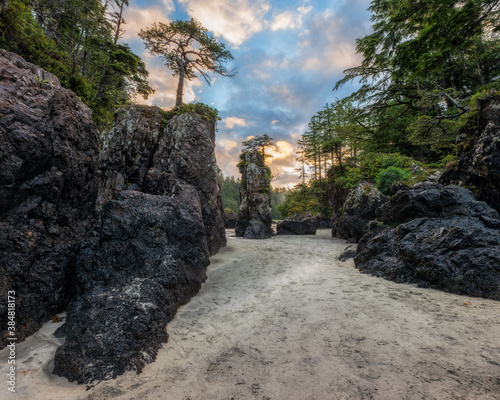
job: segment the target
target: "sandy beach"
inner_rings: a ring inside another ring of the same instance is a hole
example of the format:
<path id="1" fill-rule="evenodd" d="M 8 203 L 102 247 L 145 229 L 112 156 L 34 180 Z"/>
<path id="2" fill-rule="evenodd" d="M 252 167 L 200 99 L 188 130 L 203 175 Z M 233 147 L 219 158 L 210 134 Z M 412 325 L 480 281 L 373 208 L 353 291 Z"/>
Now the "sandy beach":
<path id="1" fill-rule="evenodd" d="M 179 309 L 177 316 L 167 327 L 170 338 L 160 351 L 155 362 L 146 366 L 141 374 L 130 372 L 112 381 L 103 382 L 89 390 L 51 374 L 53 353 L 60 343 L 52 334 L 61 323 L 48 322 L 38 333 L 16 346 L 17 381 L 15 395 L 8 392 L 6 383 L 8 348 L 0 352 L 2 381 L 0 399 L 59 400 L 79 399 L 158 400 L 227 400 L 255 399 L 259 400 L 400 399 L 500 399 L 500 302 L 457 295 L 395 283 L 359 273 L 351 260 L 342 263 L 336 259 L 347 246 L 343 240 L 331 239 L 329 230 L 320 230 L 316 236 L 280 236 L 267 240 L 246 240 L 234 237 L 233 231 L 228 231 L 228 246 L 211 259 L 207 281 L 198 295 Z"/>

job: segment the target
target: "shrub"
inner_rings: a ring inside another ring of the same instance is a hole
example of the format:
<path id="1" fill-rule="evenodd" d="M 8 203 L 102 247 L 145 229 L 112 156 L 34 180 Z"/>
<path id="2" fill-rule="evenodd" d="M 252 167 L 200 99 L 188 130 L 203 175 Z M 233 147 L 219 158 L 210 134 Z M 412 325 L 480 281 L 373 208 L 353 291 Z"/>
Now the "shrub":
<path id="1" fill-rule="evenodd" d="M 389 195 L 391 190 L 392 185 L 396 182 L 403 181 L 409 178 L 410 175 L 408 171 L 402 169 L 394 166 L 391 166 L 379 172 L 376 177 L 376 185 L 377 189 L 386 195 Z"/>

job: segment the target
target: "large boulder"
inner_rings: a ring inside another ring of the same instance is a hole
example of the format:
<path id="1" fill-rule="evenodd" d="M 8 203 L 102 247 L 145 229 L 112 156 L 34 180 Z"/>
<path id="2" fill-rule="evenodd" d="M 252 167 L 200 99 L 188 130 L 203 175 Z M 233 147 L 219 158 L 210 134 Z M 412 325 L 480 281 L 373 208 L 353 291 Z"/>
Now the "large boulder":
<path id="1" fill-rule="evenodd" d="M 98 167 L 98 131 L 91 119 L 90 109 L 80 102 L 75 94 L 61 87 L 56 77 L 12 53 L 0 49 L 0 255 L 1 297 L 6 300 L 8 291 L 14 291 L 18 307 L 16 311 L 16 336 L 20 341 L 34 332 L 53 315 L 62 310 L 74 292 L 74 266 L 79 243 L 92 234 L 99 180 Z M 3 344 L 7 329 L 7 303 L 3 300 L 0 304 L 0 328 Z"/>
<path id="2" fill-rule="evenodd" d="M 278 222 L 276 235 L 315 235 L 319 221 L 315 218 L 304 218 L 302 219 L 285 219 Z"/>
<path id="3" fill-rule="evenodd" d="M 271 226 L 272 222 L 271 207 L 271 186 L 270 188 L 271 174 L 270 169 L 264 163 L 264 158 L 262 154 L 256 151 L 244 152 L 240 155 L 239 170 L 242 175 L 240 183 L 240 205 L 237 224 L 235 232 L 237 237 L 243 237 L 249 239 L 265 239 L 270 238 L 273 232 Z"/>
<path id="4" fill-rule="evenodd" d="M 376 219 L 375 210 L 389 199 L 385 195 L 378 191 L 374 185 L 363 181 L 349 191 L 342 208 L 342 215 L 333 220 L 332 232 L 332 236 L 347 239 L 352 239 L 358 242 L 367 231 L 369 222 Z"/>
<path id="5" fill-rule="evenodd" d="M 447 185 L 454 184 L 470 188 L 478 200 L 484 201 L 500 213 L 500 96 L 478 99 L 478 109 L 461 129 L 458 136 L 457 154 L 458 158 L 455 166 L 444 173 L 439 179 L 439 183 Z"/>
<path id="6" fill-rule="evenodd" d="M 77 295 L 68 308 L 67 320 L 62 333 L 66 334 L 66 341 L 56 352 L 54 373 L 64 376 L 73 381 L 90 384 L 97 381 L 113 378 L 127 370 L 140 372 L 145 363 L 154 360 L 158 349 L 167 338 L 166 325 L 173 317 L 178 307 L 197 293 L 206 277 L 209 255 L 219 250 L 225 243 L 219 175 L 214 156 L 213 124 L 194 114 L 182 114 L 167 121 L 168 115 L 156 107 L 130 106 L 119 111 L 113 128 L 105 134 L 100 157 L 103 175 L 100 191 L 100 203 L 103 208 L 100 231 L 83 246 L 76 264 L 76 278 Z"/>
<path id="7" fill-rule="evenodd" d="M 357 268 L 362 271 L 400 283 L 415 283 L 424 287 L 431 287 L 456 293 L 500 300 L 500 219 L 498 213 L 484 202 L 477 201 L 469 190 L 458 186 L 445 186 L 427 183 L 401 190 L 377 211 L 378 222 L 371 223 L 369 232 L 360 241 L 354 261 Z"/>
<path id="8" fill-rule="evenodd" d="M 66 336 L 65 343 L 56 351 L 54 373 L 66 377 L 71 381 L 90 384 L 97 381 L 113 378 L 127 370 L 141 371 L 145 364 L 154 360 L 160 345 L 169 338 L 164 327 L 174 316 L 178 307 L 186 302 L 197 293 L 206 277 L 206 268 L 210 262 L 200 199 L 196 190 L 191 186 L 181 183 L 167 196 L 150 195 L 134 191 L 124 191 L 105 205 L 98 240 L 83 248 L 77 264 L 77 282 L 81 294 L 69 307 L 64 332 Z"/>
<path id="9" fill-rule="evenodd" d="M 197 190 L 202 206 L 202 212 L 210 255 L 215 254 L 226 245 L 226 240 L 223 217 L 224 213 L 222 198 L 222 177 L 215 158 L 215 122 L 206 120 L 201 116 L 190 113 L 184 113 L 171 119 L 167 126 L 169 134 L 164 142 L 160 141 L 154 162 L 160 166 L 163 162 L 162 152 L 169 151 L 168 161 L 169 171 L 175 176 L 191 185 Z M 156 169 L 156 177 L 160 174 Z"/>
<path id="10" fill-rule="evenodd" d="M 134 190 L 157 195 L 163 195 L 173 187 L 173 181 L 179 179 L 193 186 L 197 191 L 202 204 L 203 219 L 206 231 L 210 254 L 214 254 L 226 244 L 224 225 L 221 186 L 221 179 L 215 158 L 215 123 L 195 114 L 185 113 L 174 117 L 167 121 L 168 115 L 158 107 L 151 107 L 132 105 L 119 110 L 113 127 L 103 135 L 102 150 L 100 156 L 100 165 L 103 172 L 103 181 L 99 194 L 101 206 L 124 190 Z"/>

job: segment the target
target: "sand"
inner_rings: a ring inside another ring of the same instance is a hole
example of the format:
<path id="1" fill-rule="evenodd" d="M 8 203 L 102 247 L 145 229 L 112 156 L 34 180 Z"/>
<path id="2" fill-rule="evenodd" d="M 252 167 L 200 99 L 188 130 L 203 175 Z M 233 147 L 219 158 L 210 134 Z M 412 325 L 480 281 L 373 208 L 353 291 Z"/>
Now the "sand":
<path id="1" fill-rule="evenodd" d="M 457 295 L 395 283 L 359 273 L 351 260 L 342 263 L 336 258 L 347 246 L 344 241 L 331 238 L 328 230 L 320 230 L 316 236 L 281 236 L 266 240 L 246 240 L 229 236 L 227 247 L 211 259 L 207 281 L 198 295 L 179 310 L 177 315 L 167 328 L 171 338 L 160 351 L 155 362 L 147 366 L 141 374 L 130 372 L 112 381 L 104 382 L 89 390 L 50 374 L 53 354 L 60 341 L 51 335 L 61 323 L 49 322 L 36 334 L 17 346 L 17 376 L 16 395 L 8 394 L 5 378 L 0 389 L 0 399 L 49 399 L 206 400 L 375 399 L 500 399 L 500 302 Z M 7 350 L 0 352 L 2 378 L 7 372 Z"/>

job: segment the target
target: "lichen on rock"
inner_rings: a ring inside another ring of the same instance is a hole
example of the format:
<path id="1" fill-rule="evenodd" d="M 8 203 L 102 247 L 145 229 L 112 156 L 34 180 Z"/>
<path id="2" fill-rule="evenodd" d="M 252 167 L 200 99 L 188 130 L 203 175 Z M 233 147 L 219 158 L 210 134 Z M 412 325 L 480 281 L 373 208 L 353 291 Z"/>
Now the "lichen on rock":
<path id="1" fill-rule="evenodd" d="M 67 307 L 66 322 L 58 333 L 66 337 L 63 345 L 57 350 L 54 361 L 54 372 L 76 382 L 90 384 L 114 377 L 128 370 L 140 371 L 145 364 L 154 360 L 157 350 L 167 338 L 166 325 L 174 316 L 177 308 L 197 293 L 205 279 L 210 256 L 226 244 L 224 228 L 220 178 L 214 155 L 215 139 L 215 121 L 193 114 L 179 114 L 167 119 L 158 107 L 128 106 L 119 111 L 113 128 L 101 136 L 101 152 L 99 156 L 99 135 L 88 108 L 80 102 L 74 93 L 61 88 L 56 78 L 14 54 L 0 50 L 0 259 L 0 292 L 5 298 L 8 291 L 14 291 L 20 307 L 16 309 L 16 331 L 18 342 L 33 333 L 52 316 Z M 2 339 L 7 335 L 7 309 L 5 302 L 0 305 Z"/>
<path id="2" fill-rule="evenodd" d="M 342 213 L 334 216 L 332 231 L 332 236 L 347 239 L 353 239 L 357 243 L 368 230 L 368 223 L 376 218 L 375 210 L 380 206 L 386 202 L 388 198 L 378 190 L 373 184 L 366 182 L 362 182 L 348 191 L 345 201 L 342 208 Z"/>
<path id="3" fill-rule="evenodd" d="M 259 151 L 245 151 L 240 155 L 239 170 L 242 175 L 240 183 L 240 205 L 237 224 L 235 232 L 237 237 L 243 237 L 249 239 L 263 239 L 270 238 L 272 234 L 271 197 L 271 189 L 270 185 L 271 177 L 271 171 L 264 163 L 264 157 Z"/>

